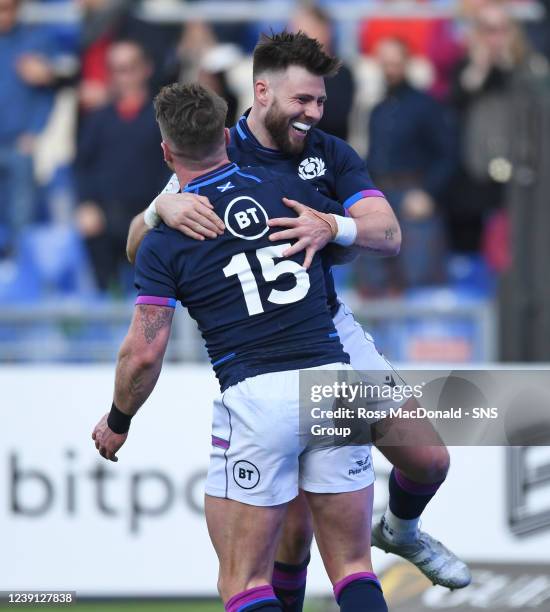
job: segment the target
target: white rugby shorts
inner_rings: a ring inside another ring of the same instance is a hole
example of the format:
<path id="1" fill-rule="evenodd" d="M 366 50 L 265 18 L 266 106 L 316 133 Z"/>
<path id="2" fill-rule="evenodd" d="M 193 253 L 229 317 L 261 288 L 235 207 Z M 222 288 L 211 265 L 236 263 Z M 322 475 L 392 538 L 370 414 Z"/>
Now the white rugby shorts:
<path id="1" fill-rule="evenodd" d="M 299 370 L 263 374 L 249 378 L 228 388 L 213 404 L 212 449 L 205 491 L 208 495 L 226 498 L 257 506 L 273 506 L 288 502 L 298 495 L 299 488 L 312 493 L 336 493 L 357 491 L 375 482 L 369 445 L 346 445 L 326 447 L 310 446 L 300 432 L 299 399 Z M 340 370 L 353 368 L 346 364 L 336 363 L 310 369 Z"/>

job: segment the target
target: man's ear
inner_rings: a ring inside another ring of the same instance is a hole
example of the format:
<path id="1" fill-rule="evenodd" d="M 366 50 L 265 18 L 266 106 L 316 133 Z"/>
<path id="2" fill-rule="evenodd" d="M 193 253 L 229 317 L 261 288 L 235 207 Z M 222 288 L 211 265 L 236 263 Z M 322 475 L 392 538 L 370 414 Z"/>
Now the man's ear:
<path id="1" fill-rule="evenodd" d="M 225 144 L 227 148 L 230 144 L 230 131 L 228 127 L 224 128 L 224 132 Z"/>
<path id="2" fill-rule="evenodd" d="M 168 164 L 172 164 L 173 166 L 173 156 L 169 148 L 168 144 L 164 141 L 161 142 L 161 147 L 163 151 L 164 159 L 164 161 Z"/>
<path id="3" fill-rule="evenodd" d="M 254 83 L 254 98 L 263 106 L 267 106 L 269 102 L 269 81 L 265 78 L 258 78 Z"/>

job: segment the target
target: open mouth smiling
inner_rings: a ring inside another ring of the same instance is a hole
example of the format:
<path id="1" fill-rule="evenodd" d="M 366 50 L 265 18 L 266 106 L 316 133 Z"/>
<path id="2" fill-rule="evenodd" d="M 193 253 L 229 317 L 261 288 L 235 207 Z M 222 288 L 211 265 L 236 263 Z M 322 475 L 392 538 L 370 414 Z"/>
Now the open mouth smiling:
<path id="1" fill-rule="evenodd" d="M 305 137 L 312 126 L 311 125 L 296 121 L 291 124 L 295 132 L 302 137 Z"/>

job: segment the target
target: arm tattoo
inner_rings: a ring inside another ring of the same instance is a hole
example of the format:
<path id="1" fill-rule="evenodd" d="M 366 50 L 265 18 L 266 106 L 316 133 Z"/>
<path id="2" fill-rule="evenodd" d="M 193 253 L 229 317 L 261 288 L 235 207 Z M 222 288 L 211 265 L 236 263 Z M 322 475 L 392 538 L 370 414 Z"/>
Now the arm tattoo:
<path id="1" fill-rule="evenodd" d="M 138 306 L 141 314 L 141 325 L 146 342 L 150 344 L 154 341 L 159 331 L 170 324 L 172 316 L 172 309 L 163 307 L 157 307 L 149 308 L 145 306 Z"/>
<path id="2" fill-rule="evenodd" d="M 129 391 L 130 395 L 136 397 L 141 395 L 143 391 L 143 385 L 144 379 L 143 374 L 138 372 L 132 376 L 128 382 L 129 384 Z"/>
<path id="3" fill-rule="evenodd" d="M 389 241 L 393 240 L 394 234 L 394 232 L 392 228 L 388 228 L 390 229 L 386 229 L 385 234 L 385 239 Z"/>

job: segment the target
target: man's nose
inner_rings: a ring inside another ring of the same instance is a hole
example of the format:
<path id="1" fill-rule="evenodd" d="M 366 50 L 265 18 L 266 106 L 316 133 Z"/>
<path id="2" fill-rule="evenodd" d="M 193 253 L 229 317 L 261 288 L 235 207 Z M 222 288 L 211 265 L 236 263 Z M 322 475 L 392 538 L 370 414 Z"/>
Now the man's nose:
<path id="1" fill-rule="evenodd" d="M 318 122 L 322 118 L 323 112 L 323 106 L 314 101 L 313 101 L 307 105 L 305 109 L 305 114 L 306 118 L 313 122 Z"/>

